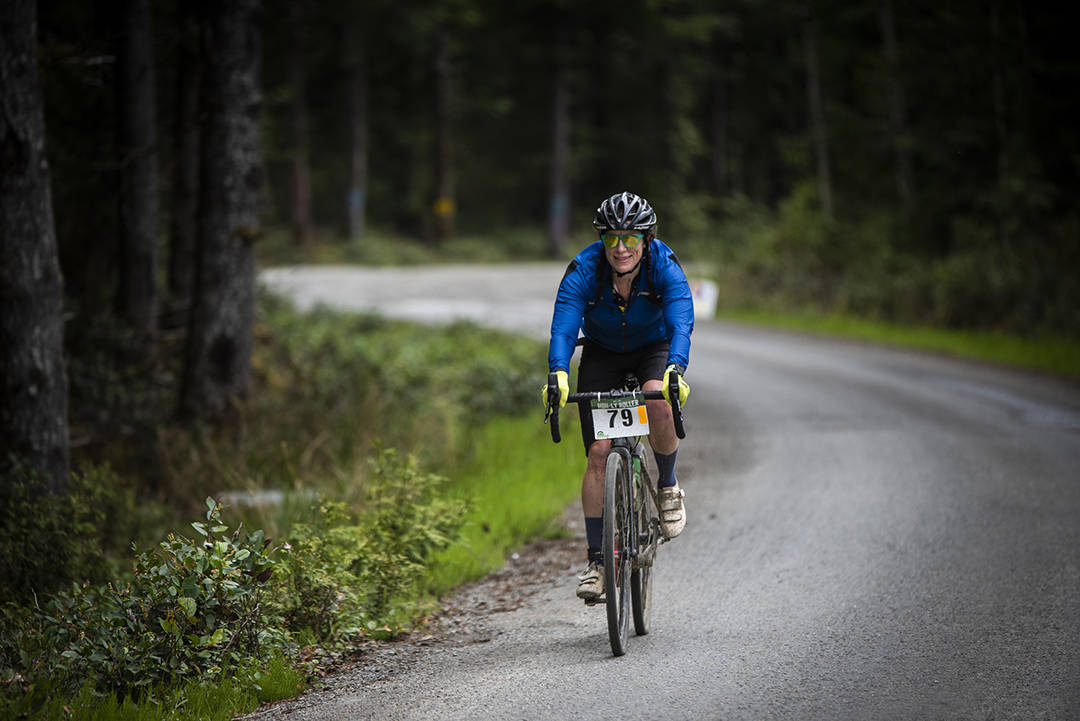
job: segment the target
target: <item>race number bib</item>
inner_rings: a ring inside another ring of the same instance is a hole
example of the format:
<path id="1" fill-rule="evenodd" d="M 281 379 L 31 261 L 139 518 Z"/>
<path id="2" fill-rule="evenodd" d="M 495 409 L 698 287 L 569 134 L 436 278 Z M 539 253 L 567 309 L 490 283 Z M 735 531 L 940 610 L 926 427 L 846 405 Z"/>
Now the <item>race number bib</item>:
<path id="1" fill-rule="evenodd" d="M 590 401 L 595 439 L 599 440 L 633 436 L 647 435 L 649 431 L 648 419 L 643 398 L 628 397 L 617 399 Z"/>

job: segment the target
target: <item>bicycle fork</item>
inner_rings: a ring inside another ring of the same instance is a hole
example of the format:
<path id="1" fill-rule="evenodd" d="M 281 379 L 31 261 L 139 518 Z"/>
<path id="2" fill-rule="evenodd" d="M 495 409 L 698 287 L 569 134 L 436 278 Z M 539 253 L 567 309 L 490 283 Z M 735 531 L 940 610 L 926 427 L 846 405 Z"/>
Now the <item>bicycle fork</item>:
<path id="1" fill-rule="evenodd" d="M 637 526 L 638 510 L 636 506 L 637 495 L 635 493 L 635 487 L 640 485 L 640 458 L 630 448 L 624 439 L 615 439 L 613 443 L 613 450 L 617 450 L 623 457 L 627 470 L 626 479 L 627 517 L 628 529 L 624 535 L 626 546 L 624 550 L 630 562 L 632 567 L 636 567 L 636 559 L 638 555 L 639 542 Z"/>

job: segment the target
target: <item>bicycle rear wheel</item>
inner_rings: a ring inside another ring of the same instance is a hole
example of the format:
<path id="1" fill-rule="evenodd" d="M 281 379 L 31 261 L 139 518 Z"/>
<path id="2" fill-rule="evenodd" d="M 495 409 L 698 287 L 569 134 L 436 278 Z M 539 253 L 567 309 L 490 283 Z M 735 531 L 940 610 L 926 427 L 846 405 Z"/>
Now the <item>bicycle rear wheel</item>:
<path id="1" fill-rule="evenodd" d="M 635 495 L 633 501 L 637 510 L 636 517 L 638 540 L 639 563 L 635 563 L 630 579 L 631 601 L 635 631 L 638 636 L 647 634 L 651 623 L 651 583 L 652 565 L 655 557 L 656 529 L 652 520 L 659 517 L 653 497 L 648 488 L 652 482 L 642 457 L 640 484 L 634 483 L 633 487 Z"/>
<path id="2" fill-rule="evenodd" d="M 623 455 L 616 451 L 608 455 L 605 475 L 604 498 L 604 530 L 603 545 L 606 605 L 610 644 L 614 655 L 619 657 L 625 653 L 630 614 L 630 574 L 628 548 L 628 534 L 634 532 L 629 523 L 630 502 L 627 464 Z"/>

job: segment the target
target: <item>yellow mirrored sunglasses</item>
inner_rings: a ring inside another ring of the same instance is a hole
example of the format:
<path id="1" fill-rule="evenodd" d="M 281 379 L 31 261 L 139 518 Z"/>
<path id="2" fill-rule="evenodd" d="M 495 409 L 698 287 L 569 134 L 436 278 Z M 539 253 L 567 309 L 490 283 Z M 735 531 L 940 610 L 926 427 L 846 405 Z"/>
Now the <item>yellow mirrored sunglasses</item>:
<path id="1" fill-rule="evenodd" d="M 603 233 L 601 238 L 607 248 L 615 249 L 621 240 L 627 249 L 632 249 L 637 247 L 644 239 L 644 235 L 640 233 L 635 233 L 620 235 L 613 233 Z"/>

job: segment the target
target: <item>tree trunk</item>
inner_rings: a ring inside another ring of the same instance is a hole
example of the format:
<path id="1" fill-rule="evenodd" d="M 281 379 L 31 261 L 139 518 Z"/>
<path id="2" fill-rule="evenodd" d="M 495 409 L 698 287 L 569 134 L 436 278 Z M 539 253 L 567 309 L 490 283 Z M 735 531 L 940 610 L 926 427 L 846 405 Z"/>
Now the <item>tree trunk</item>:
<path id="1" fill-rule="evenodd" d="M 180 312 L 174 323 L 181 325 L 186 324 L 194 282 L 194 261 L 197 232 L 196 221 L 199 162 L 199 133 L 198 102 L 200 75 L 197 26 L 190 4 L 182 0 L 177 1 L 181 37 L 177 49 L 174 120 L 173 127 L 173 173 L 168 272 L 169 296 Z"/>
<path id="2" fill-rule="evenodd" d="M 435 129 L 435 172 L 436 194 L 433 206 L 435 217 L 436 241 L 444 241 L 452 235 L 456 210 L 454 192 L 451 140 L 451 105 L 452 101 L 451 66 L 449 47 L 449 31 L 445 28 L 440 28 L 437 35 L 435 59 L 436 106 Z"/>
<path id="3" fill-rule="evenodd" d="M 884 52 L 886 63 L 886 83 L 888 90 L 889 118 L 889 126 L 895 154 L 895 180 L 899 199 L 905 209 L 910 207 L 912 192 L 912 178 L 905 94 L 900 75 L 899 57 L 892 0 L 879 0 L 879 17 L 883 39 Z"/>
<path id="4" fill-rule="evenodd" d="M 347 75 L 349 79 L 349 107 L 352 149 L 350 167 L 350 185 L 347 196 L 348 210 L 348 235 L 350 239 L 358 239 L 363 237 L 365 229 L 368 176 L 368 85 L 366 51 L 357 25 L 358 21 L 352 20 L 346 28 Z"/>
<path id="5" fill-rule="evenodd" d="M 9 0 L 0 6 L 0 213 L 0 470 L 16 457 L 43 473 L 46 488 L 56 493 L 67 489 L 69 460 L 67 417 L 67 387 L 63 358 L 63 290 L 57 252 L 48 167 L 44 150 L 45 129 L 36 53 L 36 2 L 32 0 Z"/>
<path id="6" fill-rule="evenodd" d="M 204 117 L 199 196 L 199 225 L 195 292 L 192 306 L 179 410 L 186 418 L 213 416 L 224 410 L 230 396 L 246 394 L 250 380 L 255 280 L 252 244 L 259 235 L 258 204 L 262 175 L 259 153 L 259 40 L 255 16 L 258 0 L 234 0 L 228 3 L 208 3 L 203 26 L 204 71 L 201 92 Z"/>
<path id="7" fill-rule="evenodd" d="M 813 7 L 809 4 L 804 27 L 804 50 L 808 101 L 813 144 L 816 158 L 818 191 L 823 213 L 826 218 L 831 218 L 834 212 L 832 183 L 828 149 L 828 141 L 818 54 L 816 20 Z"/>
<path id="8" fill-rule="evenodd" d="M 120 157 L 120 290 L 118 300 L 121 313 L 136 334 L 144 339 L 152 337 L 156 331 L 158 296 L 156 278 L 158 215 L 157 141 L 156 137 L 155 86 L 149 0 L 125 0 L 122 9 L 122 27 L 117 64 L 118 150 Z"/>
<path id="9" fill-rule="evenodd" d="M 290 71 L 293 97 L 291 102 L 293 143 L 291 214 L 293 238 L 295 244 L 302 245 L 309 241 L 311 232 L 311 190 L 309 114 L 307 100 L 306 41 L 304 3 L 295 2 L 290 4 L 290 19 L 292 36 L 290 60 Z"/>
<path id="10" fill-rule="evenodd" d="M 730 116 L 729 97 L 730 93 L 729 82 L 721 68 L 715 72 L 712 83 L 711 122 L 711 165 L 714 191 L 718 195 L 723 196 L 730 195 L 732 188 L 732 176 L 730 140 Z"/>
<path id="11" fill-rule="evenodd" d="M 569 231 L 569 169 L 570 143 L 570 83 L 568 62 L 569 44 L 568 30 L 565 17 L 560 17 L 555 30 L 555 71 L 553 95 L 552 140 L 548 235 L 549 251 L 552 257 L 561 257 Z"/>

